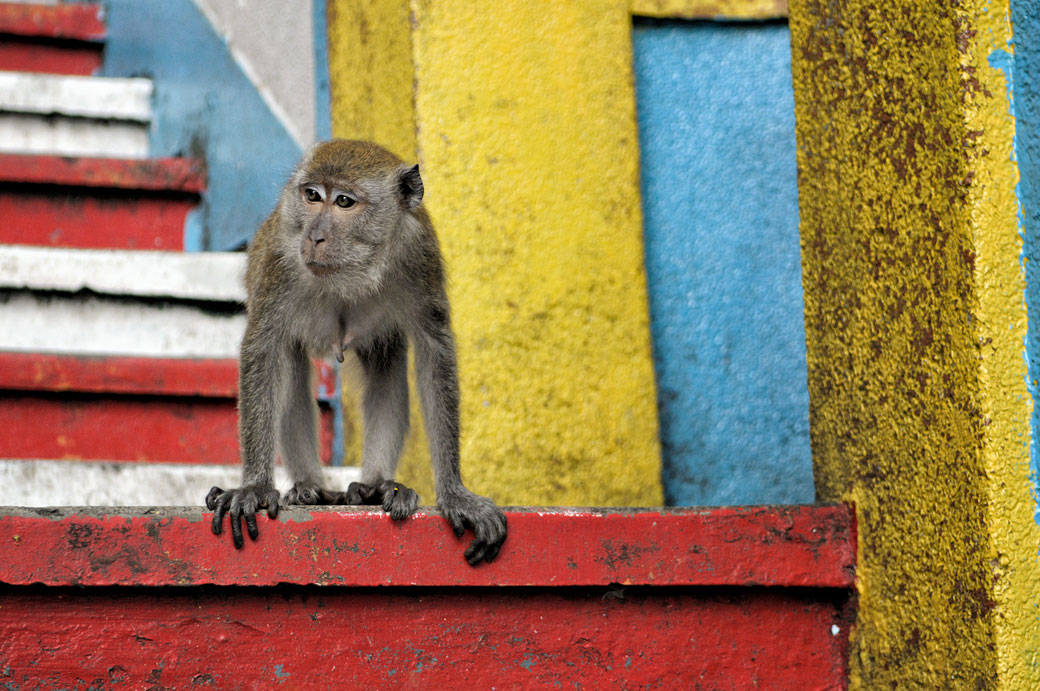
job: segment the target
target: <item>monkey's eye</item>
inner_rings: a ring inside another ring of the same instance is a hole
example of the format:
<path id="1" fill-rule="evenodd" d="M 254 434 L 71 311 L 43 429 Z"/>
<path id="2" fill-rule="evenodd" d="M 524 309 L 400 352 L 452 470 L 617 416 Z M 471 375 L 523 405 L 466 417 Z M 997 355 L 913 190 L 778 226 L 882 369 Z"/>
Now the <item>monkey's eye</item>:
<path id="1" fill-rule="evenodd" d="M 314 203 L 322 201 L 322 194 L 316 188 L 312 187 L 306 187 L 304 190 L 304 196 L 307 201 Z"/>
<path id="2" fill-rule="evenodd" d="M 336 197 L 335 201 L 336 205 L 342 208 L 349 208 L 353 206 L 357 203 L 357 200 L 345 194 L 341 194 Z"/>

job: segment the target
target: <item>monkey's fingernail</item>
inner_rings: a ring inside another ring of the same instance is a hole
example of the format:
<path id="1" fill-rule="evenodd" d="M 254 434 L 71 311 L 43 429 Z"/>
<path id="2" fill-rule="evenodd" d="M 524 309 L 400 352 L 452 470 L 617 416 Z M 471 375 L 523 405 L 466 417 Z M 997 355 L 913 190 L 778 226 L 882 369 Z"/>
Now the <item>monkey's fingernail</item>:
<path id="1" fill-rule="evenodd" d="M 336 360 L 340 363 L 344 363 L 344 356 L 342 351 L 340 351 L 336 356 Z"/>

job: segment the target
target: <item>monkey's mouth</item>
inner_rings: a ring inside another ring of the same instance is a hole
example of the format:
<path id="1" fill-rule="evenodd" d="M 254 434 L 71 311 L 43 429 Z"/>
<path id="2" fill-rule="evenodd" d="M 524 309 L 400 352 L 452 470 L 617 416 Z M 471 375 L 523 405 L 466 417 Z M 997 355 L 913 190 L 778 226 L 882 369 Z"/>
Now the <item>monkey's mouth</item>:
<path id="1" fill-rule="evenodd" d="M 309 261 L 305 263 L 308 270 L 313 274 L 317 276 L 325 276 L 334 272 L 336 267 L 332 265 L 314 261 Z"/>

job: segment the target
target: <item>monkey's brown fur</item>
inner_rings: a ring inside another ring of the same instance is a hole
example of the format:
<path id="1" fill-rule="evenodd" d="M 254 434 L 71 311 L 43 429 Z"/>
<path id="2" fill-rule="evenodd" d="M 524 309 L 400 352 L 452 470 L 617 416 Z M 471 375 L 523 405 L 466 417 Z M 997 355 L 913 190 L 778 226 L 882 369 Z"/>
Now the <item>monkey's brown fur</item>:
<path id="1" fill-rule="evenodd" d="M 489 499 L 472 494 L 462 485 L 459 467 L 459 402 L 455 350 L 439 246 L 430 218 L 422 205 L 423 187 L 417 166 L 408 166 L 387 150 L 368 142 L 336 140 L 316 145 L 304 156 L 282 192 L 276 208 L 257 233 L 250 248 L 246 277 L 248 322 L 240 357 L 239 429 L 243 463 L 243 486 L 229 491 L 214 487 L 205 501 L 214 512 L 212 531 L 221 534 L 224 514 L 229 515 L 235 547 L 242 546 L 242 519 L 252 539 L 257 539 L 256 512 L 262 508 L 276 517 L 280 495 L 271 482 L 275 455 L 280 452 L 295 484 L 281 501 L 286 504 L 379 504 L 395 519 L 404 519 L 418 507 L 419 495 L 392 480 L 408 426 L 407 351 L 409 340 L 415 348 L 418 385 L 435 477 L 438 506 L 458 536 L 470 528 L 476 535 L 465 555 L 470 564 L 493 560 L 506 536 L 506 517 Z M 348 347 L 355 351 L 365 376 L 362 481 L 339 493 L 326 489 L 317 456 L 317 410 L 312 393 L 310 358 L 341 354 Z"/>

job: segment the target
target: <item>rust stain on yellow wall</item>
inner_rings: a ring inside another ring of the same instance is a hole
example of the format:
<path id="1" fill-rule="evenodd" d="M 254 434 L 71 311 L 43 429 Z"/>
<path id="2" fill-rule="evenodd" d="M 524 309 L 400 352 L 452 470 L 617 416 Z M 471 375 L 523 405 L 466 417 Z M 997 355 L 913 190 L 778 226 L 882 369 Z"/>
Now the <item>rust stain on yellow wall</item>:
<path id="1" fill-rule="evenodd" d="M 1025 308 L 1014 195 L 1016 174 L 1010 153 L 1013 132 L 1002 74 L 988 66 L 989 50 L 1007 39 L 1006 6 L 977 0 L 959 4 L 851 1 L 838 6 L 821 0 L 796 0 L 791 6 L 812 442 L 817 489 L 821 499 L 855 501 L 859 525 L 859 612 L 850 666 L 854 688 L 1039 688 L 1040 670 L 1026 659 L 1039 643 L 1036 620 L 1037 540 L 1028 480 L 1029 397 L 1025 385 Z"/>
<path id="2" fill-rule="evenodd" d="M 660 505 L 660 458 L 643 255 L 628 3 L 594 1 L 546 4 L 539 2 L 475 3 L 458 1 L 412 2 L 409 19 L 416 146 L 426 187 L 426 204 L 437 225 L 448 267 L 450 295 L 459 350 L 462 397 L 462 452 L 464 477 L 473 489 L 508 504 Z M 365 115 L 337 116 L 341 109 L 365 108 L 364 99 L 345 94 L 335 63 L 348 53 L 358 29 L 342 26 L 358 20 L 337 1 L 330 22 L 330 38 L 343 44 L 331 50 L 335 133 L 340 136 L 380 135 Z M 433 494 L 424 453 L 407 453 L 398 477 L 415 485 L 432 502 Z"/>

